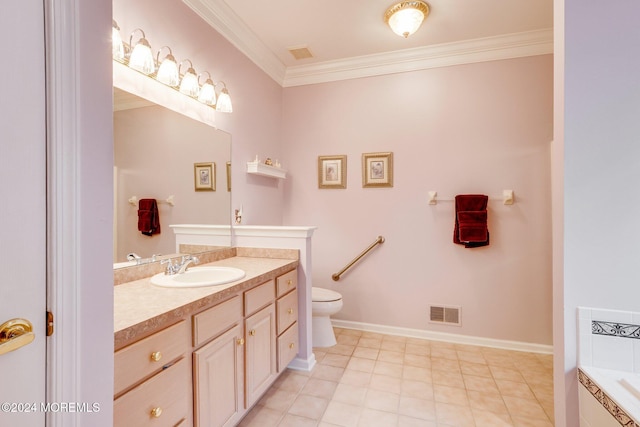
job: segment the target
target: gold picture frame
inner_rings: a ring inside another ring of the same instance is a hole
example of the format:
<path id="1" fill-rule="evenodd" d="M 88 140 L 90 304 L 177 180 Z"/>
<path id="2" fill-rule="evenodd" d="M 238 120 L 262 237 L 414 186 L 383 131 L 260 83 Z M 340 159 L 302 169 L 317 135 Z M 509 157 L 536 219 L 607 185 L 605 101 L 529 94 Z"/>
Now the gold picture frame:
<path id="1" fill-rule="evenodd" d="M 363 188 L 376 187 L 393 187 L 393 152 L 376 152 L 374 153 L 363 153 L 362 158 L 363 184 Z"/>
<path id="2" fill-rule="evenodd" d="M 215 168 L 216 166 L 214 162 L 208 163 L 194 163 L 194 183 L 195 191 L 215 191 L 216 187 L 216 179 Z"/>
<path id="3" fill-rule="evenodd" d="M 318 189 L 345 189 L 347 181 L 347 155 L 337 155 L 335 156 L 318 156 Z"/>

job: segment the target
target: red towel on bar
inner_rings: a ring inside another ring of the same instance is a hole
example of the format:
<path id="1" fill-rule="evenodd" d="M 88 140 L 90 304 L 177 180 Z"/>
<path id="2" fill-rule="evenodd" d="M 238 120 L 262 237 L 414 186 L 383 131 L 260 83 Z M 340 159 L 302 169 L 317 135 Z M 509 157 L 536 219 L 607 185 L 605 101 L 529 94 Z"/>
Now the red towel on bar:
<path id="1" fill-rule="evenodd" d="M 485 246 L 489 245 L 489 234 L 487 226 L 487 210 L 488 196 L 484 195 L 457 195 L 455 198 L 455 222 L 453 242 L 457 244 L 464 244 L 466 248 Z"/>
<path id="2" fill-rule="evenodd" d="M 143 234 L 149 236 L 156 234 L 160 234 L 161 230 L 157 202 L 155 199 L 142 199 L 139 201 L 138 220 L 138 230 Z"/>

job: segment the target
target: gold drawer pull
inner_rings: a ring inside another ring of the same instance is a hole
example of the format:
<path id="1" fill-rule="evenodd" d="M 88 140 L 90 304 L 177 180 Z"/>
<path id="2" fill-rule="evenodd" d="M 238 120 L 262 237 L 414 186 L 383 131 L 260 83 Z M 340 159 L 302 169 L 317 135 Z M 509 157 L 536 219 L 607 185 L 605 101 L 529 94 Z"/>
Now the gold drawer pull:
<path id="1" fill-rule="evenodd" d="M 287 282 L 287 285 L 290 286 L 293 284 L 293 280 L 291 279 L 290 278 Z"/>
<path id="2" fill-rule="evenodd" d="M 290 349 L 294 349 L 295 345 L 294 343 L 290 343 L 289 346 Z"/>
<path id="3" fill-rule="evenodd" d="M 156 351 L 156 352 L 151 353 L 150 358 L 152 361 L 156 362 L 160 361 L 162 357 L 162 353 L 160 351 Z"/>
<path id="4" fill-rule="evenodd" d="M 249 334 L 252 336 L 255 336 L 256 332 L 256 331 L 257 330 L 254 329 L 250 330 Z"/>
<path id="5" fill-rule="evenodd" d="M 287 310 L 288 314 L 293 314 L 294 312 L 293 308 L 290 308 Z"/>
<path id="6" fill-rule="evenodd" d="M 237 344 L 240 346 L 244 345 L 245 343 L 245 342 L 244 338 L 238 338 L 237 340 Z"/>
<path id="7" fill-rule="evenodd" d="M 162 414 L 162 410 L 160 407 L 156 407 L 151 410 L 151 413 L 150 413 L 153 418 L 159 418 Z"/>

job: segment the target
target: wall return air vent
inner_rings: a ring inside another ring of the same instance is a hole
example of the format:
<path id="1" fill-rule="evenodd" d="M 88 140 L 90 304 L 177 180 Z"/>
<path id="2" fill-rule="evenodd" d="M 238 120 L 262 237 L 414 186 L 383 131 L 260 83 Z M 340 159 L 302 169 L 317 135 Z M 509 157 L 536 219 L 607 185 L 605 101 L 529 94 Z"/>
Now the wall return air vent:
<path id="1" fill-rule="evenodd" d="M 461 307 L 449 306 L 441 306 L 432 305 L 430 308 L 430 323 L 439 323 L 458 326 L 461 326 Z"/>

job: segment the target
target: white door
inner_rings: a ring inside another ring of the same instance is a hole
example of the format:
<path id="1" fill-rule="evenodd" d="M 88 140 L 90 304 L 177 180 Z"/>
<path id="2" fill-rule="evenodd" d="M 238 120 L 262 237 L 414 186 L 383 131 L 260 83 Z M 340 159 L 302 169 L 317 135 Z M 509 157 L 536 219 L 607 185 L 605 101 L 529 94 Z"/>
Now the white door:
<path id="1" fill-rule="evenodd" d="M 0 71 L 0 325 L 13 319 L 25 319 L 33 325 L 34 341 L 9 352 L 5 351 L 29 340 L 26 334 L 0 344 L 0 426 L 43 427 L 46 419 L 41 405 L 45 403 L 46 281 L 46 138 L 45 101 L 44 2 L 40 0 L 9 0 L 3 2 L 0 17 L 0 38 L 2 61 Z M 19 326 L 13 326 L 11 336 L 25 330 Z"/>

